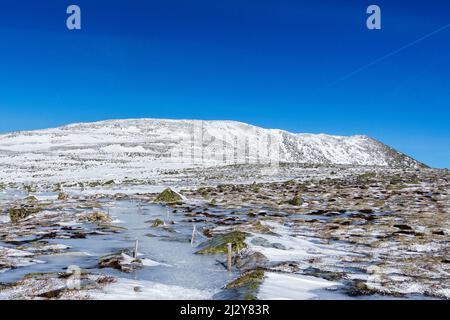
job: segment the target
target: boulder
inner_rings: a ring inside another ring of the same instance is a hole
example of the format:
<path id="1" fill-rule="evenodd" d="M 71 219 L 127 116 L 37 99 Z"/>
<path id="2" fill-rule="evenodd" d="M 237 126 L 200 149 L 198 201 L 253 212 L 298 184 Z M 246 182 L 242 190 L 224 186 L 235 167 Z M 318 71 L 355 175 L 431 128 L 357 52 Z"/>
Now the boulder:
<path id="1" fill-rule="evenodd" d="M 237 251 L 241 250 L 247 247 L 245 240 L 248 234 L 240 231 L 234 231 L 224 234 L 220 234 L 213 236 L 213 238 L 199 245 L 199 250 L 195 253 L 200 254 L 210 254 L 227 253 L 228 249 L 227 244 L 230 243 L 232 244 L 232 250 Z"/>
<path id="2" fill-rule="evenodd" d="M 252 252 L 252 253 L 240 255 L 236 257 L 235 262 L 237 268 L 241 270 L 251 270 L 259 268 L 266 268 L 268 264 L 269 261 L 266 256 L 259 252 Z"/>
<path id="3" fill-rule="evenodd" d="M 10 208 L 8 211 L 10 219 L 12 223 L 17 223 L 21 220 L 22 220 L 35 213 L 41 212 L 41 208 L 33 206 L 23 206 L 19 208 Z"/>
<path id="4" fill-rule="evenodd" d="M 185 199 L 179 193 L 175 191 L 170 188 L 167 188 L 156 197 L 155 202 L 160 203 L 176 203 L 181 202 Z"/>

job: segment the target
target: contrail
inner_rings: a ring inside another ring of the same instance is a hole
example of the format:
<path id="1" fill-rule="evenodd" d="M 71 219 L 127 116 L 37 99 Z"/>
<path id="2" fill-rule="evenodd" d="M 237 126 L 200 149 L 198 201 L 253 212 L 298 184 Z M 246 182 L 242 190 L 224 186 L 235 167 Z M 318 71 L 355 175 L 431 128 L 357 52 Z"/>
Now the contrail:
<path id="1" fill-rule="evenodd" d="M 405 45 L 400 48 L 393 51 L 359 68 L 344 76 L 329 84 L 328 87 L 330 87 L 342 81 L 344 81 L 348 79 L 366 69 L 392 56 L 397 54 L 402 51 L 438 33 L 450 27 L 450 23 L 430 33 L 425 35 L 418 39 L 410 43 Z"/>

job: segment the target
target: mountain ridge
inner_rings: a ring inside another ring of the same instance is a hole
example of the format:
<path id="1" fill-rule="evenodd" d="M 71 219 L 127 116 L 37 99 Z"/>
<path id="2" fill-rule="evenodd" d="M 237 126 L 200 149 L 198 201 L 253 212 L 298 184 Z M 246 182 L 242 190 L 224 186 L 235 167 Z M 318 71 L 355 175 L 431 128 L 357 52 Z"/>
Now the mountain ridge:
<path id="1" fill-rule="evenodd" d="M 19 131 L 0 135 L 0 165 L 4 167 L 0 171 L 0 178 L 13 174 L 31 177 L 58 175 L 97 175 L 101 172 L 123 176 L 141 174 L 163 168 L 170 168 L 213 166 L 235 164 L 271 164 L 288 163 L 328 165 L 380 166 L 390 168 L 404 168 L 411 169 L 426 168 L 427 166 L 377 140 L 365 135 L 339 136 L 324 134 L 294 133 L 279 129 L 267 129 L 232 120 L 185 120 L 144 118 L 146 119 L 126 119 L 76 123 L 54 128 L 26 131 Z"/>

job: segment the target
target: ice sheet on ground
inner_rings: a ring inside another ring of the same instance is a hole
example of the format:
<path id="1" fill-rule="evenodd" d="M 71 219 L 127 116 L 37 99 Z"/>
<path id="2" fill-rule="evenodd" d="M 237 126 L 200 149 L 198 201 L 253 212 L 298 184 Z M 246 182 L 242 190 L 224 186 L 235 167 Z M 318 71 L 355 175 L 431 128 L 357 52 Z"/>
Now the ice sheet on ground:
<path id="1" fill-rule="evenodd" d="M 159 283 L 147 281 L 141 281 L 119 278 L 116 282 L 106 286 L 102 291 L 89 293 L 93 299 L 102 300 L 113 300 L 117 299 L 124 300 L 161 300 L 178 299 L 182 300 L 189 299 L 210 299 L 213 295 L 215 293 L 205 290 L 192 289 L 173 285 L 167 285 Z"/>
<path id="2" fill-rule="evenodd" d="M 265 278 L 258 294 L 258 299 L 269 300 L 295 300 L 318 299 L 337 299 L 344 298 L 345 296 L 333 291 L 326 292 L 328 291 L 325 289 L 334 289 L 341 285 L 337 282 L 333 282 L 318 278 L 309 276 L 288 274 L 284 274 L 268 272 L 265 276 Z"/>

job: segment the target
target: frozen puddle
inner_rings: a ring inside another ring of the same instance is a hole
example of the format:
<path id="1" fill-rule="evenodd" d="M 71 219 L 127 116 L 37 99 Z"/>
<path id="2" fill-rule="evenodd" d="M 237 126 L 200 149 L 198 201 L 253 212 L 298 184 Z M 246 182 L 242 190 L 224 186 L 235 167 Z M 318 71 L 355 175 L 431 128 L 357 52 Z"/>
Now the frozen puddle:
<path id="1" fill-rule="evenodd" d="M 235 278 L 236 274 L 228 273 L 224 267 L 218 260 L 223 261 L 224 257 L 212 255 L 197 255 L 189 241 L 193 228 L 192 223 L 183 222 L 184 216 L 175 214 L 168 215 L 166 207 L 154 204 L 140 203 L 130 201 L 106 202 L 103 211 L 108 211 L 114 221 L 114 226 L 126 228 L 119 233 L 89 236 L 85 239 L 48 239 L 49 244 L 56 244 L 70 247 L 69 251 L 61 254 L 39 256 L 35 258 L 45 262 L 15 269 L 0 274 L 0 282 L 4 283 L 18 281 L 28 274 L 35 272 L 62 272 L 67 270 L 68 266 L 74 265 L 93 273 L 116 277 L 119 281 L 106 286 L 102 292 L 98 292 L 92 296 L 97 299 L 208 299 L 220 291 L 229 281 Z M 115 269 L 107 268 L 100 269 L 97 265 L 100 257 L 125 249 L 132 250 L 136 239 L 139 244 L 139 258 L 143 261 L 144 267 L 131 273 L 125 273 Z M 151 227 L 153 219 L 170 220 L 176 223 L 167 225 L 167 229 Z"/>

